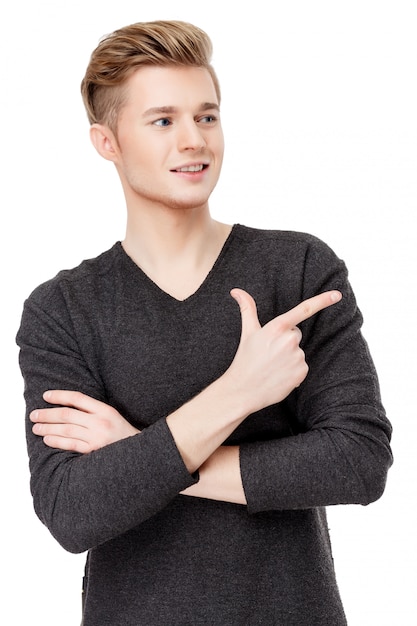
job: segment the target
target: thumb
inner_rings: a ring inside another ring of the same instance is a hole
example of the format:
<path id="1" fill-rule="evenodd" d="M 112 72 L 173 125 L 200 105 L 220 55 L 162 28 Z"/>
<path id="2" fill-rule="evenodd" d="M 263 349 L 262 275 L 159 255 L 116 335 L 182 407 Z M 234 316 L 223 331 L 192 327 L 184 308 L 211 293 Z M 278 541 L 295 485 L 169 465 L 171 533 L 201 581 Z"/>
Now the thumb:
<path id="1" fill-rule="evenodd" d="M 232 297 L 236 300 L 239 306 L 242 320 L 242 329 L 241 338 L 245 337 L 255 331 L 260 329 L 260 325 L 257 313 L 257 309 L 255 301 L 251 295 L 242 289 L 233 288 L 230 293 Z"/>

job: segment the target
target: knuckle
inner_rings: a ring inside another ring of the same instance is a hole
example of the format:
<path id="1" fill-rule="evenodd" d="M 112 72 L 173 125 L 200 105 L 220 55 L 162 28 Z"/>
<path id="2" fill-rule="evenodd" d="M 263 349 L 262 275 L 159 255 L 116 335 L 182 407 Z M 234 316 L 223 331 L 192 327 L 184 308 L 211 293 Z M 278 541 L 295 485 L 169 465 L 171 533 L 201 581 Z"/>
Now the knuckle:
<path id="1" fill-rule="evenodd" d="M 100 418 L 100 429 L 107 432 L 111 431 L 113 425 L 112 420 L 104 417 Z"/>
<path id="2" fill-rule="evenodd" d="M 66 424 L 62 426 L 61 431 L 61 436 L 62 436 L 66 438 L 71 438 L 73 434 L 73 428 L 71 424 Z"/>
<path id="3" fill-rule="evenodd" d="M 304 320 L 312 316 L 314 312 L 313 306 L 312 306 L 310 301 L 304 301 L 301 305 L 301 309 Z"/>
<path id="4" fill-rule="evenodd" d="M 287 328 L 287 324 L 283 318 L 279 317 L 274 320 L 273 329 L 273 333 L 276 337 L 277 336 L 283 333 Z"/>
<path id="5" fill-rule="evenodd" d="M 65 422 L 67 422 L 71 420 L 71 416 L 72 410 L 70 407 L 62 407 L 61 412 L 61 419 Z"/>
<path id="6" fill-rule="evenodd" d="M 301 331 L 300 331 L 297 326 L 295 329 L 291 331 L 290 339 L 291 343 L 291 345 L 295 347 L 296 348 L 298 348 L 302 337 Z"/>
<path id="7" fill-rule="evenodd" d="M 297 377 L 296 375 L 297 382 L 296 386 L 299 386 L 305 379 L 308 373 L 309 369 L 308 365 L 304 359 L 300 364 L 298 369 L 297 370 Z"/>

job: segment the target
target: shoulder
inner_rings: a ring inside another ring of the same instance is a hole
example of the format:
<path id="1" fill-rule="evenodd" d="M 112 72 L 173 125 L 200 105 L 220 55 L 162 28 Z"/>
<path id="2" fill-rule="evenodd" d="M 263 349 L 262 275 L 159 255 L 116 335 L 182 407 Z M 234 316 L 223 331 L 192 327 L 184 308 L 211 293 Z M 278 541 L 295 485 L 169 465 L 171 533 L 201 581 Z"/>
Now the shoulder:
<path id="1" fill-rule="evenodd" d="M 53 300 L 57 305 L 60 298 L 69 291 L 73 292 L 86 293 L 92 289 L 96 290 L 98 285 L 102 284 L 112 277 L 116 265 L 120 256 L 120 243 L 117 242 L 108 250 L 94 258 L 83 260 L 78 266 L 68 269 L 64 269 L 59 272 L 53 277 L 37 286 L 31 293 L 27 299 L 28 303 L 41 305 Z"/>
<path id="2" fill-rule="evenodd" d="M 257 281 L 263 283 L 268 281 L 288 309 L 294 301 L 299 301 L 328 289 L 340 289 L 344 293 L 349 290 L 348 283 L 348 271 L 344 262 L 327 243 L 315 235 L 305 232 L 259 229 L 238 225 L 236 231 L 235 257 L 240 262 L 240 266 L 247 274 L 252 276 L 256 273 Z"/>
<path id="3" fill-rule="evenodd" d="M 320 245 L 328 246 L 325 242 L 313 234 L 300 231 L 283 230 L 273 229 L 264 229 L 252 227 L 241 224 L 236 224 L 235 228 L 237 237 L 248 242 L 280 244 L 291 246 L 300 246 Z"/>
<path id="4" fill-rule="evenodd" d="M 329 245 L 321 239 L 313 234 L 304 232 L 284 230 L 262 229 L 245 226 L 246 225 L 236 224 L 236 238 L 249 249 L 253 249 L 254 253 L 259 254 L 259 252 L 268 255 L 271 259 L 278 255 L 285 258 L 302 260 L 327 259 L 337 259 L 337 255 Z"/>

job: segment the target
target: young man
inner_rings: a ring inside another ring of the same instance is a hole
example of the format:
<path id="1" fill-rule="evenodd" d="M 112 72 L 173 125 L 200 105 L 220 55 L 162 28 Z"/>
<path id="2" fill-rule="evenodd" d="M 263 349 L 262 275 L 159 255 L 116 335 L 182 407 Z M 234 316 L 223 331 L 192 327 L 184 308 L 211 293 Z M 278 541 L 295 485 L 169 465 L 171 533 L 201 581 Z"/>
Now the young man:
<path id="1" fill-rule="evenodd" d="M 381 406 L 376 373 L 360 330 L 362 319 L 349 284 L 345 266 L 325 244 L 311 235 L 227 225 L 211 219 L 208 202 L 219 177 L 223 154 L 219 84 L 210 63 L 211 45 L 205 33 L 190 24 L 164 21 L 131 25 L 105 38 L 94 51 L 81 87 L 97 153 L 114 163 L 125 194 L 127 209 L 126 238 L 101 255 L 40 285 L 26 301 L 18 337 L 27 408 L 27 435 L 34 505 L 38 515 L 65 549 L 74 552 L 88 551 L 84 583 L 83 622 L 85 626 L 219 625 L 338 626 L 346 623 L 335 577 L 324 506 L 345 503 L 368 504 L 382 495 L 390 462 L 390 425 Z"/>

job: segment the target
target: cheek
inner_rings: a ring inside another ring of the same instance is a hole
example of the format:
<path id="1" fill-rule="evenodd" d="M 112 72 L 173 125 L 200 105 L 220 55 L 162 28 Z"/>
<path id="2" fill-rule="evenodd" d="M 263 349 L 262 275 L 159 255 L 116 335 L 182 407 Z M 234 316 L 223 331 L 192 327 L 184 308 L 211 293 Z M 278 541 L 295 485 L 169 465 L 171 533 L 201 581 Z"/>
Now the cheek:
<path id="1" fill-rule="evenodd" d="M 216 151 L 222 160 L 223 159 L 224 149 L 225 149 L 224 138 L 222 131 L 218 136 L 216 142 Z"/>
<path id="2" fill-rule="evenodd" d="M 217 144 L 216 151 L 217 157 L 219 161 L 220 165 L 221 165 L 223 161 L 224 151 L 225 148 L 223 138 L 220 138 Z"/>
<path id="3" fill-rule="evenodd" d="M 125 148 L 122 152 L 124 162 L 127 167 L 132 167 L 139 168 L 142 170 L 151 170 L 157 161 L 157 158 L 155 154 L 155 150 L 149 149 L 149 143 L 147 148 L 144 148 L 145 143 L 141 140 L 133 141 L 128 142 L 125 146 Z"/>

